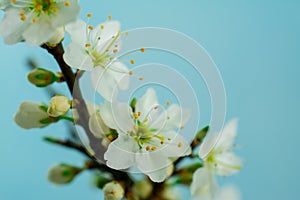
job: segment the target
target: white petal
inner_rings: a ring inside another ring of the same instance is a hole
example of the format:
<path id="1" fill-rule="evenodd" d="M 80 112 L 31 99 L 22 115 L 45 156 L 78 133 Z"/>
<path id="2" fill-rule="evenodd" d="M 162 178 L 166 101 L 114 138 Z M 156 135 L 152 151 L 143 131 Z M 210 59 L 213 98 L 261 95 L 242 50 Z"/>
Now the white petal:
<path id="1" fill-rule="evenodd" d="M 104 123 L 99 113 L 100 112 L 94 112 L 96 113 L 92 114 L 89 120 L 89 128 L 96 138 L 102 138 L 104 135 L 105 134 L 109 133 L 109 129 Z"/>
<path id="2" fill-rule="evenodd" d="M 178 128 L 185 124 L 188 119 L 190 115 L 190 113 L 188 110 L 184 109 L 183 109 L 179 106 L 175 104 L 173 104 L 168 108 L 166 112 L 162 113 L 157 119 L 151 126 L 151 127 L 155 128 L 160 129 L 161 132 L 165 132 L 177 129 Z"/>
<path id="3" fill-rule="evenodd" d="M 70 6 L 65 6 L 65 1 L 60 3 L 59 2 L 57 6 L 58 8 L 58 12 L 52 15 L 51 18 L 52 25 L 54 28 L 65 25 L 71 22 L 76 20 L 80 10 L 80 7 L 78 3 L 78 0 L 68 0 L 70 4 Z"/>
<path id="4" fill-rule="evenodd" d="M 213 200 L 218 190 L 218 186 L 213 174 L 208 171 L 207 168 L 203 167 L 195 171 L 194 175 L 193 173 L 193 178 L 190 189 L 193 196 L 193 199 L 202 199 Z"/>
<path id="5" fill-rule="evenodd" d="M 212 151 L 214 146 L 215 146 L 218 140 L 218 135 L 216 134 L 210 137 L 206 138 L 200 146 L 198 153 L 199 157 L 202 159 L 204 159 L 207 155 L 209 152 L 209 150 Z"/>
<path id="6" fill-rule="evenodd" d="M 131 137 L 127 135 L 121 134 L 119 134 L 118 138 L 111 143 L 108 147 L 108 149 L 105 153 L 104 155 L 104 159 L 108 161 L 107 162 L 106 164 L 110 167 L 114 169 L 126 169 L 130 167 L 134 164 L 135 160 L 135 152 L 137 151 L 138 147 L 138 146 L 135 140 Z"/>
<path id="7" fill-rule="evenodd" d="M 162 147 L 162 152 L 165 156 L 170 157 L 179 157 L 189 155 L 191 152 L 190 144 L 186 141 L 184 137 L 183 137 L 179 134 L 173 131 L 174 132 L 170 132 L 167 134 L 160 134 L 165 137 L 165 146 Z"/>
<path id="8" fill-rule="evenodd" d="M 221 148 L 223 149 L 232 148 L 235 138 L 236 140 L 237 130 L 237 125 L 238 121 L 237 119 L 233 119 L 227 123 L 223 129 L 223 130 L 220 134 L 220 138 L 216 146 L 216 148 Z"/>
<path id="9" fill-rule="evenodd" d="M 103 46 L 107 45 L 109 40 L 111 40 L 113 36 L 116 36 L 120 30 L 120 23 L 117 21 L 110 21 L 106 22 L 97 26 L 92 33 L 92 38 L 96 39 L 95 40 L 100 36 L 101 39 L 100 40 L 98 44 L 99 47 L 103 48 Z M 104 28 L 103 30 L 99 27 L 103 26 Z"/>
<path id="10" fill-rule="evenodd" d="M 149 88 L 143 96 L 137 100 L 135 108 L 136 109 L 136 113 L 140 112 L 141 115 L 140 116 L 141 121 L 143 121 L 148 114 L 153 111 L 154 111 L 154 107 L 158 105 L 158 102 L 155 90 L 153 88 Z"/>
<path id="11" fill-rule="evenodd" d="M 71 44 L 67 46 L 66 52 L 64 53 L 63 57 L 66 63 L 72 67 L 84 70 L 90 71 L 94 69 L 94 65 L 92 60 L 89 55 L 85 52 L 84 48 L 78 44 L 72 42 Z"/>
<path id="12" fill-rule="evenodd" d="M 152 151 L 154 152 L 137 153 L 136 156 L 136 160 L 138 169 L 145 174 L 149 176 L 152 181 L 156 182 L 160 182 L 164 181 L 167 176 L 167 167 L 170 163 L 170 162 L 167 157 L 166 157 L 162 155 L 158 152 Z"/>
<path id="13" fill-rule="evenodd" d="M 211 164 L 211 168 L 213 168 L 215 173 L 221 176 L 227 176 L 233 174 L 237 172 L 241 169 L 242 163 L 241 159 L 231 152 L 224 152 L 222 153 L 221 153 L 214 155 L 214 158 L 215 162 Z"/>
<path id="14" fill-rule="evenodd" d="M 118 62 L 113 62 L 110 67 L 104 70 L 103 69 L 102 67 L 96 67 L 91 74 L 91 77 L 92 83 L 94 87 L 100 95 L 108 101 L 112 101 L 114 93 L 118 91 L 119 88 L 127 88 L 129 79 L 128 76 L 127 69 L 122 63 Z"/>
<path id="15" fill-rule="evenodd" d="M 84 21 L 80 20 L 78 20 L 65 26 L 66 32 L 71 36 L 72 42 L 74 42 L 80 45 L 85 45 L 87 41 L 87 34 L 86 36 L 87 25 Z"/>
<path id="16" fill-rule="evenodd" d="M 132 131 L 134 125 L 133 120 L 131 117 L 131 109 L 127 104 L 123 103 L 113 102 L 115 103 L 106 102 L 101 104 L 100 105 L 100 114 L 105 124 L 111 128 L 116 129 L 117 129 L 119 133 L 124 132 L 122 133 L 127 133 L 127 131 Z"/>
<path id="17" fill-rule="evenodd" d="M 19 15 L 21 11 L 19 9 L 11 8 L 10 8 L 6 10 L 6 11 L 2 21 L 0 25 L 0 32 L 3 38 L 5 43 L 11 45 L 19 42 L 23 40 L 23 38 L 22 34 L 27 27 L 29 26 L 30 22 L 29 20 L 23 21 L 20 20 L 20 15 Z"/>
<path id="18" fill-rule="evenodd" d="M 226 185 L 228 186 L 223 187 L 220 192 L 216 199 L 217 200 L 240 200 L 241 198 L 240 192 L 239 191 L 235 186 L 231 185 Z"/>
<path id="19" fill-rule="evenodd" d="M 56 28 L 52 27 L 47 16 L 42 16 L 38 17 L 36 22 L 35 23 L 31 23 L 29 27 L 25 30 L 23 34 L 22 34 L 27 44 L 34 46 L 38 46 L 48 41 L 54 34 L 56 30 Z"/>

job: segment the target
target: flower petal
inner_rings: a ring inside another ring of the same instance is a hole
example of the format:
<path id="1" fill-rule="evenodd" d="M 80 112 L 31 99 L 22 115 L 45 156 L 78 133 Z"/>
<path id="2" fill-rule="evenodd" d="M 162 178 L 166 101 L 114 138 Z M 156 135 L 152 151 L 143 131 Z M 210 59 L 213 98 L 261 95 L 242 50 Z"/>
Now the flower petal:
<path id="1" fill-rule="evenodd" d="M 103 49 L 103 45 L 107 45 L 107 41 L 112 39 L 112 37 L 117 35 L 121 28 L 120 23 L 117 21 L 110 21 L 106 22 L 97 26 L 92 33 L 92 37 L 96 42 L 99 35 L 101 39 L 100 39 L 98 44 L 99 48 Z M 99 27 L 102 27 L 103 25 L 103 30 Z"/>
<path id="2" fill-rule="evenodd" d="M 236 119 L 232 119 L 227 123 L 220 134 L 221 134 L 218 143 L 216 144 L 216 148 L 231 149 L 236 138 L 237 132 L 237 126 L 238 120 Z"/>
<path id="3" fill-rule="evenodd" d="M 216 181 L 212 173 L 210 173 L 208 169 L 205 167 L 203 167 L 195 171 L 194 175 L 193 173 L 193 178 L 190 189 L 193 197 L 193 199 L 202 199 L 213 200 L 218 190 L 218 186 Z"/>
<path id="4" fill-rule="evenodd" d="M 92 114 L 89 120 L 89 128 L 96 138 L 102 138 L 104 134 L 109 133 L 109 129 L 104 123 L 99 113 L 100 112 L 96 112 Z"/>
<path id="5" fill-rule="evenodd" d="M 142 122 L 147 116 L 148 116 L 150 112 L 154 111 L 154 107 L 158 105 L 158 102 L 156 93 L 154 89 L 153 88 L 149 88 L 143 96 L 137 100 L 135 108 L 136 109 L 136 113 L 140 112 L 140 118 Z"/>
<path id="6" fill-rule="evenodd" d="M 148 175 L 151 180 L 155 182 L 160 182 L 164 181 L 167 176 L 167 166 L 171 164 L 167 157 L 166 157 L 162 155 L 158 152 L 147 152 L 143 153 L 137 153 L 136 156 L 136 160 L 138 169 L 145 174 Z"/>
<path id="7" fill-rule="evenodd" d="M 82 20 L 78 20 L 65 26 L 66 32 L 71 36 L 72 42 L 74 42 L 80 45 L 84 46 L 86 43 L 87 37 L 86 32 L 87 28 L 87 24 L 83 21 Z"/>
<path id="8" fill-rule="evenodd" d="M 66 52 L 64 53 L 63 57 L 66 63 L 72 67 L 79 69 L 84 70 L 90 71 L 93 70 L 94 65 L 92 60 L 89 55 L 85 52 L 83 47 L 78 44 L 74 42 L 71 43 L 71 44 L 67 46 Z"/>
<path id="9" fill-rule="evenodd" d="M 102 67 L 96 67 L 92 73 L 91 74 L 91 80 L 94 87 L 100 95 L 108 101 L 112 101 L 114 93 L 119 89 L 123 89 L 128 87 L 129 78 L 127 73 L 128 69 L 120 62 L 114 62 L 108 67 L 104 71 Z"/>
<path id="10" fill-rule="evenodd" d="M 118 131 L 118 133 L 127 133 L 127 131 L 132 131 L 134 125 L 133 121 L 131 117 L 131 109 L 127 104 L 123 103 L 113 102 L 114 103 L 106 102 L 101 104 L 100 105 L 100 114 L 105 124 L 111 128 L 119 130 Z"/>
<path id="11" fill-rule="evenodd" d="M 167 157 L 180 157 L 185 156 L 191 154 L 191 149 L 190 145 L 187 140 L 179 134 L 173 131 L 166 134 L 160 134 L 163 135 L 165 138 L 165 145 L 166 146 L 162 147 L 162 153 Z"/>
<path id="12" fill-rule="evenodd" d="M 212 162 L 210 166 L 214 171 L 214 173 L 219 175 L 222 176 L 227 176 L 233 174 L 237 172 L 241 169 L 242 164 L 242 160 L 238 157 L 232 152 L 228 151 L 230 152 L 223 152 L 215 155 L 214 158 L 215 162 L 213 164 Z"/>
<path id="13" fill-rule="evenodd" d="M 52 27 L 56 28 L 57 27 L 65 25 L 71 22 L 76 20 L 78 15 L 79 15 L 80 7 L 78 3 L 78 0 L 68 0 L 68 1 L 70 4 L 70 6 L 66 6 L 64 1 L 60 3 L 59 2 L 57 6 L 58 8 L 58 12 L 53 15 L 52 15 L 51 19 Z"/>
<path id="14" fill-rule="evenodd" d="M 15 44 L 22 41 L 23 40 L 23 36 L 22 35 L 26 28 L 29 26 L 30 22 L 29 20 L 23 21 L 20 20 L 20 9 L 10 8 L 6 10 L 6 11 L 2 21 L 0 25 L 0 32 L 3 38 L 5 43 L 10 45 Z"/>
<path id="15" fill-rule="evenodd" d="M 112 168 L 117 170 L 122 169 L 126 169 L 130 167 L 134 164 L 135 160 L 135 153 L 138 148 L 136 141 L 131 137 L 127 135 L 121 134 L 119 134 L 118 138 L 111 143 L 110 144 L 107 151 L 106 151 L 104 155 L 104 159 L 107 160 L 107 165 Z"/>
<path id="16" fill-rule="evenodd" d="M 56 31 L 56 27 L 52 27 L 49 21 L 49 17 L 44 15 L 45 16 L 40 16 L 35 23 L 31 23 L 29 27 L 25 30 L 23 34 L 22 34 L 25 40 L 28 45 L 37 46 L 38 46 L 46 42 L 54 35 Z"/>

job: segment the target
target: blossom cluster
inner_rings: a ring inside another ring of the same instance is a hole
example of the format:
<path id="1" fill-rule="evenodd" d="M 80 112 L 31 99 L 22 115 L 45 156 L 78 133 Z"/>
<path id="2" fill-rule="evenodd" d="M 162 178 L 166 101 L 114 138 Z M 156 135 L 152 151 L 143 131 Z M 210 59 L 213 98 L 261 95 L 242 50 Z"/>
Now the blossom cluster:
<path id="1" fill-rule="evenodd" d="M 78 174 L 84 170 L 99 168 L 103 171 L 98 177 L 97 185 L 102 189 L 106 199 L 121 199 L 125 197 L 129 199 L 174 199 L 170 190 L 174 183 L 189 185 L 192 198 L 212 200 L 227 199 L 235 200 L 240 198 L 237 189 L 229 187 L 219 190 L 215 176 L 229 176 L 240 170 L 243 161 L 233 153 L 235 146 L 234 142 L 237 134 L 237 119 L 232 119 L 219 133 L 211 134 L 207 128 L 200 130 L 191 143 L 179 131 L 185 128 L 190 116 L 190 111 L 168 101 L 164 104 L 159 103 L 155 88 L 150 88 L 139 98 L 132 99 L 131 103 L 120 102 L 113 97 L 120 90 L 126 90 L 130 84 L 133 73 L 123 61 L 119 60 L 117 55 L 121 47 L 121 35 L 126 33 L 121 32 L 120 22 L 109 19 L 95 27 L 78 18 L 80 8 L 78 0 L 0 0 L 0 9 L 6 12 L 0 25 L 0 32 L 5 43 L 10 45 L 23 42 L 33 46 L 41 46 L 47 50 L 54 51 L 61 46 L 66 32 L 72 40 L 66 47 L 66 51 L 58 51 L 63 61 L 58 61 L 59 65 L 70 67 L 73 77 L 85 71 L 90 71 L 91 86 L 105 100 L 98 105 L 88 105 L 88 118 L 86 122 L 89 130 L 105 149 L 104 157 L 105 167 L 95 161 L 92 148 L 88 143 L 86 149 L 79 144 L 67 143 L 51 138 L 46 139 L 53 143 L 64 144 L 86 153 L 90 160 L 85 163 L 83 167 L 77 167 L 65 164 L 56 165 L 50 169 L 48 179 L 55 184 L 65 184 L 71 182 Z M 15 122 L 24 129 L 42 128 L 60 120 L 67 120 L 73 123 L 81 119 L 80 109 L 82 99 L 70 99 L 63 95 L 55 95 L 50 100 L 48 104 L 26 101 L 22 103 L 14 117 Z M 67 75 L 64 71 L 56 74 L 46 69 L 40 68 L 35 68 L 28 75 L 28 81 L 38 87 L 46 87 L 55 82 L 60 83 L 68 82 Z M 124 176 L 130 181 L 119 179 L 115 176 L 116 170 L 130 171 L 135 168 L 147 177 L 143 180 L 134 180 L 130 175 Z M 177 165 L 185 156 L 192 159 L 190 165 L 182 166 Z M 162 184 L 158 195 L 156 189 L 155 184 Z M 205 153 L 210 147 L 214 147 L 209 153 Z M 91 18 L 92 14 L 87 14 L 87 19 Z M 71 68 L 77 69 L 75 74 Z M 134 59 L 129 62 L 134 65 Z M 144 52 L 143 46 L 139 51 Z"/>

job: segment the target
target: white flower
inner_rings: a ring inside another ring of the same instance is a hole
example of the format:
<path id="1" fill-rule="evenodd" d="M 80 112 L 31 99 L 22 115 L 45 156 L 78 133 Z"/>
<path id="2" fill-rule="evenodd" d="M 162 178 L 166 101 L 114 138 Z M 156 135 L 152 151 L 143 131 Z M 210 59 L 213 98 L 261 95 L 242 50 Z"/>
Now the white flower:
<path id="1" fill-rule="evenodd" d="M 218 189 L 216 181 L 214 175 L 226 176 L 234 173 L 238 171 L 241 167 L 241 160 L 233 153 L 234 141 L 236 137 L 237 125 L 237 119 L 233 119 L 226 125 L 220 134 L 216 134 L 213 136 L 205 140 L 199 149 L 199 157 L 203 159 L 204 163 L 204 167 L 197 169 L 193 175 L 193 178 L 191 186 L 191 192 L 195 199 L 204 199 L 211 200 L 215 199 Z M 205 152 L 209 147 L 214 146 L 210 153 L 205 158 Z"/>
<path id="2" fill-rule="evenodd" d="M 110 144 L 107 151 L 104 156 L 108 166 L 115 169 L 127 169 L 135 164 L 140 171 L 149 176 L 152 181 L 157 182 L 162 182 L 167 176 L 167 166 L 171 165 L 170 157 L 178 157 L 187 155 L 191 153 L 191 150 L 187 141 L 181 136 L 175 130 L 183 125 L 187 120 L 189 113 L 188 111 L 184 111 L 177 105 L 172 105 L 165 111 L 159 112 L 161 106 L 158 106 L 156 94 L 154 90 L 150 88 L 143 97 L 137 100 L 135 108 L 135 113 L 133 113 L 131 108 L 126 103 L 110 103 L 106 102 L 100 105 L 100 113 L 103 120 L 110 128 L 116 129 L 119 134 L 117 139 Z"/>
<path id="3" fill-rule="evenodd" d="M 115 181 L 113 181 L 108 183 L 104 186 L 103 191 L 105 200 L 120 200 L 124 195 L 124 190 L 122 186 L 117 182 Z"/>
<path id="4" fill-rule="evenodd" d="M 71 102 L 67 97 L 59 95 L 55 95 L 57 96 L 52 97 L 50 101 L 50 104 L 47 111 L 48 115 L 52 117 L 58 117 L 66 114 L 68 111 L 70 107 Z"/>
<path id="5" fill-rule="evenodd" d="M 48 173 L 48 180 L 53 183 L 56 184 L 61 185 L 59 184 L 64 184 L 68 183 L 72 181 L 76 175 L 82 171 L 82 169 L 72 166 L 64 164 L 58 164 L 60 165 L 56 165 L 51 168 Z"/>
<path id="6" fill-rule="evenodd" d="M 92 83 L 95 88 L 107 101 L 111 101 L 112 95 L 117 88 L 122 89 L 126 89 L 128 86 L 129 77 L 128 76 L 129 72 L 127 68 L 123 63 L 118 61 L 113 55 L 118 52 L 120 47 L 120 41 L 119 39 L 121 34 L 120 29 L 120 23 L 117 21 L 109 21 L 99 25 L 96 27 L 88 26 L 84 21 L 79 20 L 66 26 L 66 31 L 71 35 L 72 43 L 68 46 L 64 55 L 64 59 L 67 64 L 78 69 L 91 71 L 91 77 Z"/>
<path id="7" fill-rule="evenodd" d="M 234 145 L 234 141 L 236 137 L 237 127 L 237 119 L 232 119 L 234 120 L 229 121 L 220 134 L 216 134 L 213 136 L 205 140 L 199 149 L 199 157 L 203 159 L 205 163 L 204 165 L 211 171 L 216 174 L 222 176 L 226 176 L 234 173 L 240 170 L 242 162 L 240 158 L 236 156 L 233 152 Z M 206 158 L 205 153 L 208 147 L 215 145 Z"/>
<path id="8" fill-rule="evenodd" d="M 73 21 L 75 21 L 79 13 L 80 9 L 78 4 L 78 0 L 1 0 L 0 8 L 5 10 L 5 14 L 3 19 L 0 25 L 0 32 L 6 44 L 14 44 L 25 40 L 26 44 L 37 46 L 45 43 L 55 35 L 58 29 L 61 29 L 61 27 Z"/>
<path id="9" fill-rule="evenodd" d="M 45 105 L 39 103 L 27 101 L 26 101 L 21 104 L 20 103 L 19 109 L 15 115 L 14 117 L 14 121 L 21 127 L 25 129 L 38 128 L 44 127 L 51 123 L 52 122 L 48 115 L 46 111 L 47 107 L 45 107 Z"/>

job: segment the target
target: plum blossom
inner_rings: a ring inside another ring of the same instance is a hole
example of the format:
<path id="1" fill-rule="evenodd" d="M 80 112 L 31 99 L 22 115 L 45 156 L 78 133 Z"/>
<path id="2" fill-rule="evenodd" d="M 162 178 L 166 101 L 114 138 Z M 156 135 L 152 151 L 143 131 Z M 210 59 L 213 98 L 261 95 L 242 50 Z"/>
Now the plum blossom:
<path id="1" fill-rule="evenodd" d="M 196 199 L 204 199 L 211 200 L 216 199 L 216 195 L 218 191 L 218 187 L 214 175 L 227 176 L 236 173 L 241 167 L 242 162 L 233 152 L 234 145 L 234 141 L 236 137 L 237 125 L 237 119 L 233 119 L 226 125 L 220 134 L 216 134 L 204 141 L 204 143 L 200 146 L 199 151 L 199 156 L 204 162 L 204 167 L 197 169 L 193 175 L 193 178 L 191 186 L 191 192 L 195 200 Z M 209 154 L 205 158 L 205 150 L 214 144 L 214 147 Z"/>
<path id="2" fill-rule="evenodd" d="M 128 104 L 116 102 L 111 103 L 107 102 L 100 105 L 101 116 L 106 125 L 113 129 L 117 130 L 118 134 L 118 138 L 109 145 L 104 157 L 109 167 L 116 169 L 126 169 L 133 166 L 138 168 L 140 171 L 149 176 L 152 181 L 157 182 L 162 182 L 168 176 L 168 167 L 171 163 L 169 158 L 174 157 L 179 157 L 189 155 L 191 151 L 189 144 L 181 135 L 176 132 L 176 129 L 182 127 L 189 117 L 189 112 L 180 108 L 179 106 L 174 104 L 169 106 L 168 110 L 160 110 L 155 92 L 151 87 L 141 98 L 137 100 L 134 111 L 130 108 Z"/>
<path id="3" fill-rule="evenodd" d="M 117 60 L 114 56 L 119 50 L 120 46 L 120 38 L 121 34 L 120 29 L 120 23 L 117 21 L 108 21 L 95 27 L 88 24 L 81 20 L 77 20 L 77 21 L 66 26 L 66 31 L 70 34 L 72 41 L 68 46 L 64 55 L 64 59 L 66 63 L 75 68 L 82 70 L 91 71 L 91 78 L 93 86 L 100 94 L 104 98 L 108 101 L 111 101 L 112 95 L 115 89 L 126 89 L 128 86 L 129 76 L 128 78 L 129 72 L 126 66 L 121 62 Z"/>
<path id="4" fill-rule="evenodd" d="M 75 21 L 79 13 L 80 9 L 78 4 L 78 0 L 0 0 L 0 8 L 4 10 L 5 12 L 4 18 L 0 24 L 0 32 L 3 38 L 5 43 L 11 45 L 23 41 L 30 45 L 37 46 L 47 42 L 49 39 L 51 44 L 54 41 L 59 42 L 63 37 L 61 30 L 63 26 L 73 21 Z M 54 39 L 58 37 L 59 35 L 60 39 Z"/>

